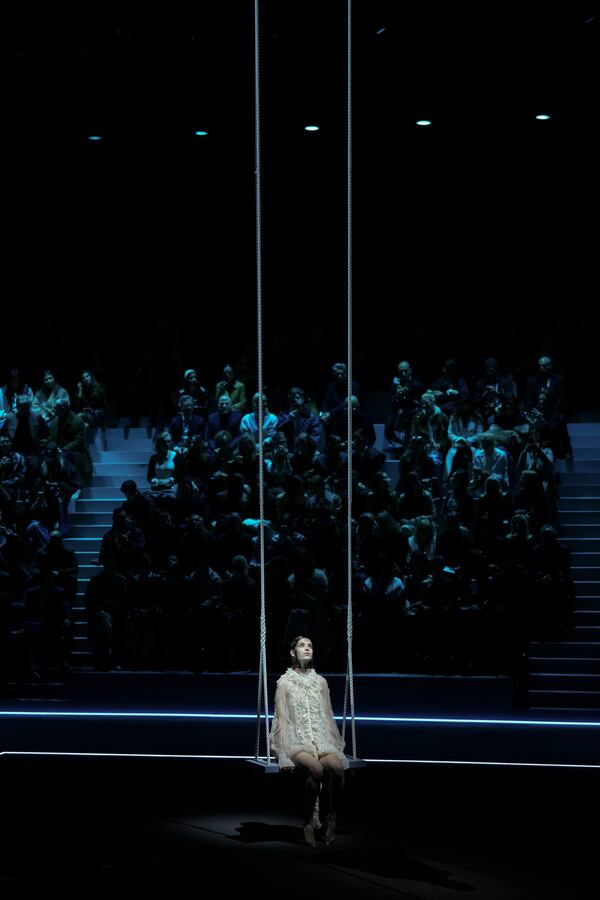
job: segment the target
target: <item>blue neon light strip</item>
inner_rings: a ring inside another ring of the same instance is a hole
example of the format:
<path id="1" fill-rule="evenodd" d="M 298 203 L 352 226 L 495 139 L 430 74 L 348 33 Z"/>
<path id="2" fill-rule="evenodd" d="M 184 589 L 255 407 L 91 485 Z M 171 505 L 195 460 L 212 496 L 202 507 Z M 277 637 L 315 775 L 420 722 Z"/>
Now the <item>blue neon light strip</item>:
<path id="1" fill-rule="evenodd" d="M 171 718 L 194 719 L 256 720 L 256 713 L 231 713 L 120 711 L 99 711 L 19 710 L 0 710 L 0 718 L 31 717 L 64 718 L 68 717 L 81 718 L 123 718 L 127 719 L 144 718 L 166 719 Z M 536 726 L 559 726 L 600 728 L 600 722 L 576 721 L 509 719 L 418 717 L 372 716 L 355 716 L 355 722 L 409 723 L 430 724 Z M 338 715 L 333 718 L 342 722 L 343 717 Z M 259 718 L 264 719 L 264 713 Z"/>
<path id="2" fill-rule="evenodd" d="M 246 760 L 254 763 L 254 758 L 241 755 L 225 755 L 165 754 L 121 753 L 98 752 L 22 751 L 0 751 L 0 756 L 80 757 L 109 758 L 183 759 L 210 760 Z M 533 762 L 476 761 L 468 760 L 414 759 L 389 759 L 367 758 L 363 762 L 370 764 L 409 764 L 442 765 L 486 766 L 553 768 L 580 769 L 600 769 L 600 764 L 539 763 Z M 265 758 L 260 756 L 259 761 L 266 762 Z"/>

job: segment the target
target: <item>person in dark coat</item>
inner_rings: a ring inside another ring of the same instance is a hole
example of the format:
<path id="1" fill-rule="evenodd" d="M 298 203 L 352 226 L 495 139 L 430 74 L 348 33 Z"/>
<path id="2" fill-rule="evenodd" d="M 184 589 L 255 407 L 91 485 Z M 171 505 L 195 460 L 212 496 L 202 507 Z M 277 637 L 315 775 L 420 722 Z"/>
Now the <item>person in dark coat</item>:
<path id="1" fill-rule="evenodd" d="M 230 396 L 224 392 L 218 399 L 218 410 L 210 415 L 207 422 L 207 435 L 209 447 L 214 450 L 215 448 L 215 437 L 219 431 L 227 431 L 231 436 L 231 440 L 229 444 L 230 449 L 235 449 L 238 445 L 240 434 L 240 425 L 242 418 L 242 413 L 232 409 L 232 404 Z"/>
<path id="2" fill-rule="evenodd" d="M 11 441 L 13 451 L 19 453 L 29 460 L 38 461 L 44 442 L 48 436 L 48 428 L 42 416 L 31 411 L 31 401 L 28 395 L 22 394 L 17 399 L 17 410 L 8 416 L 3 426 L 2 433 L 7 435 Z"/>
<path id="3" fill-rule="evenodd" d="M 180 411 L 178 415 L 172 418 L 168 430 L 171 436 L 175 448 L 180 451 L 189 447 L 192 436 L 199 435 L 204 437 L 206 430 L 206 423 L 204 418 L 194 412 L 194 399 L 188 395 L 181 395 L 179 402 L 179 407 Z"/>
<path id="4" fill-rule="evenodd" d="M 49 428 L 49 434 L 50 440 L 56 443 L 63 453 L 75 466 L 79 474 L 81 484 L 85 486 L 91 484 L 93 473 L 93 466 L 86 439 L 86 426 L 83 420 L 71 410 L 69 402 L 62 398 L 56 402 L 55 407 L 57 415 L 51 422 Z"/>

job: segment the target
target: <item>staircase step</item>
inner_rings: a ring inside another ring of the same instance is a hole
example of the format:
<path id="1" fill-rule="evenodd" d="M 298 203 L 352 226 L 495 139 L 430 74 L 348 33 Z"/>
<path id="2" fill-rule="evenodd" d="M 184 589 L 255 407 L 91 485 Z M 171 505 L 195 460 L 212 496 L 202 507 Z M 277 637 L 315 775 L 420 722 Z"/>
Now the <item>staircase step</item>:
<path id="1" fill-rule="evenodd" d="M 148 484 L 146 480 L 147 466 L 147 460 L 144 462 L 126 462 L 114 463 L 102 462 L 94 464 L 94 474 L 100 476 L 116 476 L 120 477 L 119 487 L 122 481 L 132 479 L 141 484 L 145 484 L 148 489 Z"/>
<path id="2" fill-rule="evenodd" d="M 597 476 L 600 471 L 600 460 L 597 456 L 593 458 L 575 459 L 571 462 L 564 460 L 556 460 L 555 465 L 555 469 L 558 473 L 573 474 L 577 475 L 588 474 Z"/>
<path id="3" fill-rule="evenodd" d="M 580 565 L 576 560 L 575 563 L 571 568 L 571 573 L 573 578 L 576 582 L 585 581 L 600 581 L 600 567 Z"/>
<path id="4" fill-rule="evenodd" d="M 95 575 L 103 571 L 103 567 L 96 563 L 91 562 L 87 560 L 82 560 L 83 553 L 78 553 L 78 557 L 80 561 L 79 568 L 79 575 L 78 582 L 84 582 L 91 579 Z"/>
<path id="5" fill-rule="evenodd" d="M 565 537 L 561 536 L 559 542 L 569 547 L 572 552 L 589 553 L 600 554 L 600 537 L 591 537 L 587 538 L 579 537 Z"/>
<path id="6" fill-rule="evenodd" d="M 530 675 L 529 685 L 531 690 L 547 690 L 552 691 L 556 690 L 575 691 L 597 691 L 600 695 L 600 673 L 585 674 L 577 673 L 547 673 L 535 673 Z"/>
<path id="7" fill-rule="evenodd" d="M 575 444 L 573 447 L 573 458 L 575 462 L 580 461 L 591 460 L 600 458 L 600 448 L 594 438 L 594 442 L 590 445 Z"/>
<path id="8" fill-rule="evenodd" d="M 568 431 L 571 439 L 584 436 L 597 436 L 600 440 L 600 422 L 592 420 L 588 421 L 568 422 Z M 597 418 L 597 413 L 593 415 Z"/>
<path id="9" fill-rule="evenodd" d="M 133 463 L 137 463 L 147 465 L 149 457 L 153 451 L 150 448 L 150 454 L 145 450 L 128 449 L 126 450 L 115 450 L 101 451 L 97 456 L 97 464 L 95 461 L 95 466 L 105 464 L 122 464 L 129 465 Z"/>
<path id="10" fill-rule="evenodd" d="M 135 428 L 130 428 L 129 425 L 132 419 L 125 417 L 119 417 L 118 422 L 118 428 L 130 433 L 132 432 L 140 434 L 150 428 L 150 421 L 149 417 L 141 417 L 139 420 L 140 426 L 136 426 Z"/>
<path id="11" fill-rule="evenodd" d="M 578 600 L 576 602 L 576 608 L 573 612 L 573 621 L 576 627 L 583 626 L 600 627 L 600 611 L 591 610 L 582 608 Z"/>
<path id="12" fill-rule="evenodd" d="M 70 513 L 69 522 L 71 526 L 87 525 L 91 526 L 96 525 L 100 526 L 101 525 L 110 528 L 112 524 L 112 512 L 78 512 Z"/>
<path id="13" fill-rule="evenodd" d="M 558 708 L 565 709 L 600 709 L 600 691 L 563 691 L 541 690 L 533 689 L 528 691 L 528 695 L 530 707 L 538 709 L 554 709 Z"/>
<path id="14" fill-rule="evenodd" d="M 562 543 L 566 539 L 571 539 L 598 540 L 598 548 L 600 551 L 600 526 L 597 522 L 589 523 L 579 523 L 575 524 L 570 522 L 562 522 L 562 516 L 559 528 L 559 539 Z"/>
<path id="15" fill-rule="evenodd" d="M 597 448 L 600 452 L 600 430 L 594 433 L 581 433 L 579 432 L 570 434 L 571 443 L 574 450 L 581 448 Z"/>
<path id="16" fill-rule="evenodd" d="M 93 483 L 91 486 L 83 488 L 80 495 L 80 500 L 93 499 L 114 499 L 116 503 L 122 503 L 125 499 L 120 490 L 120 486 L 95 486 Z"/>
<path id="17" fill-rule="evenodd" d="M 530 657 L 529 662 L 529 669 L 531 674 L 542 674 L 547 673 L 568 675 L 581 674 L 591 674 L 600 675 L 600 656 L 596 657 Z"/>
<path id="18" fill-rule="evenodd" d="M 100 541 L 110 526 L 103 524 L 92 524 L 84 525 L 74 524 L 70 523 L 69 536 L 71 538 L 98 538 Z"/>
<path id="19" fill-rule="evenodd" d="M 99 487 L 109 487 L 119 492 L 124 481 L 128 480 L 135 481 L 140 491 L 147 491 L 149 487 L 146 477 L 146 471 L 129 476 L 127 475 L 112 474 L 104 475 L 99 472 L 94 472 L 94 479 L 91 486 L 92 490 Z"/>
<path id="20" fill-rule="evenodd" d="M 566 638 L 571 637 L 576 640 L 596 640 L 600 641 L 600 625 L 596 626 L 588 625 L 576 625 L 571 631 L 571 635 L 565 635 Z"/>
<path id="21" fill-rule="evenodd" d="M 580 550 L 576 550 L 573 554 L 571 561 L 572 567 L 572 571 L 582 568 L 588 568 L 591 566 L 595 567 L 600 566 L 600 553 L 593 553 Z M 567 541 L 563 541 L 564 545 L 568 546 Z"/>
<path id="22" fill-rule="evenodd" d="M 67 548 L 77 553 L 79 559 L 83 560 L 84 557 L 92 557 L 97 558 L 101 543 L 101 538 L 95 537 L 82 538 L 80 537 L 65 538 L 63 542 Z"/>
<path id="23" fill-rule="evenodd" d="M 600 519 L 600 493 L 596 496 L 561 496 L 558 502 L 557 510 L 559 514 L 574 512 L 584 512 L 588 513 L 595 512 Z"/>
<path id="24" fill-rule="evenodd" d="M 600 581 L 575 580 L 574 583 L 575 596 L 579 598 L 588 597 L 600 597 Z"/>
<path id="25" fill-rule="evenodd" d="M 530 657 L 557 657 L 600 658 L 600 637 L 596 640 L 575 640 L 553 641 L 534 641 L 529 643 L 529 651 Z"/>
<path id="26" fill-rule="evenodd" d="M 107 451 L 102 452 L 122 452 L 126 451 L 131 452 L 135 451 L 144 454 L 148 455 L 154 451 L 154 444 L 152 440 L 147 438 L 134 438 L 126 439 L 121 437 L 119 438 L 112 438 L 107 441 Z"/>
<path id="27" fill-rule="evenodd" d="M 597 472 L 592 471 L 588 472 L 576 471 L 564 471 L 564 466 L 559 469 L 558 463 L 564 463 L 564 461 L 557 461 L 555 468 L 557 472 L 560 472 L 559 485 L 559 492 L 561 487 L 568 486 L 597 485 L 600 480 Z"/>
<path id="28" fill-rule="evenodd" d="M 590 611 L 600 610 L 600 594 L 596 595 L 580 595 L 577 591 L 576 593 L 575 606 L 577 610 Z"/>
<path id="29" fill-rule="evenodd" d="M 113 510 L 122 504 L 124 497 L 119 502 L 109 498 L 95 499 L 77 500 L 75 506 L 75 513 L 107 513 L 112 514 Z"/>
<path id="30" fill-rule="evenodd" d="M 558 515 L 561 525 L 595 525 L 600 528 L 600 508 L 595 508 L 591 506 L 587 509 L 582 507 L 577 508 L 565 509 L 561 503 L 558 509 Z M 599 503 L 596 500 L 596 505 Z"/>

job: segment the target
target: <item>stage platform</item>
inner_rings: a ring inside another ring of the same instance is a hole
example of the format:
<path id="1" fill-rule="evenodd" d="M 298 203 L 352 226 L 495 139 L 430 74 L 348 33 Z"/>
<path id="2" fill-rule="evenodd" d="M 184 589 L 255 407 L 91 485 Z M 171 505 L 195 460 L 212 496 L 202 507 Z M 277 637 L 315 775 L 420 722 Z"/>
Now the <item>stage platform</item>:
<path id="1" fill-rule="evenodd" d="M 28 754 L 136 754 L 161 757 L 185 757 L 207 761 L 226 758 L 242 760 L 255 754 L 257 673 L 75 672 L 65 697 L 53 700 L 6 698 L 0 702 L 0 756 Z M 416 763 L 449 765 L 600 766 L 600 718 L 584 710 L 549 715 L 519 707 L 515 683 L 508 677 L 383 675 L 357 674 L 355 680 L 357 755 L 378 766 Z M 330 686 L 335 715 L 342 716 L 345 676 L 324 673 Z M 273 699 L 277 675 L 269 676 L 269 697 Z M 261 729 L 261 755 L 264 751 L 264 723 Z"/>

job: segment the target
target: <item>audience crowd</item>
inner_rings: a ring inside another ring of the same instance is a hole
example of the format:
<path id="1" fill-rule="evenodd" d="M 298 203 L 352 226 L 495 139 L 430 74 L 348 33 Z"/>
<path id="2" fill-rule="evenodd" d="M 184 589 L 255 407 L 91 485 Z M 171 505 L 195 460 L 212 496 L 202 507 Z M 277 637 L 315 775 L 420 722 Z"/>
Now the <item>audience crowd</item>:
<path id="1" fill-rule="evenodd" d="M 557 540 L 557 459 L 570 459 L 564 379 L 543 356 L 536 372 L 521 385 L 489 358 L 475 383 L 466 383 L 455 360 L 448 359 L 432 383 L 422 383 L 408 360 L 401 360 L 391 381 L 387 414 L 380 440 L 356 381 L 348 398 L 346 365 L 337 361 L 319 399 L 307 397 L 301 386 L 291 386 L 286 400 L 271 411 L 267 396 L 247 396 L 246 384 L 228 364 L 212 391 L 202 385 L 194 368 L 182 372 L 181 385 L 174 385 L 171 421 L 158 421 L 144 488 L 127 480 L 98 554 L 101 571 L 88 581 L 85 596 L 89 637 L 96 668 L 139 668 L 231 671 L 256 668 L 260 579 L 259 431 L 263 442 L 265 566 L 270 666 L 276 670 L 287 663 L 286 648 L 296 633 L 312 634 L 324 669 L 339 671 L 345 668 L 348 560 L 348 465 L 351 469 L 355 669 L 366 671 L 518 673 L 524 665 L 528 640 L 552 634 L 568 622 L 572 589 L 569 551 Z M 85 371 L 69 392 L 46 370 L 36 394 L 14 369 L 0 392 L 0 669 L 37 679 L 51 667 L 69 667 L 78 570 L 77 555 L 65 546 L 71 505 L 93 478 L 90 444 L 106 450 L 107 401 L 100 373 Z M 352 437 L 348 444 L 348 399 L 351 404 Z"/>

